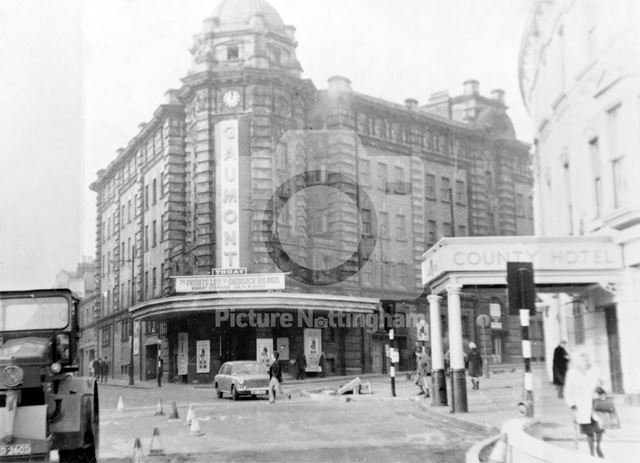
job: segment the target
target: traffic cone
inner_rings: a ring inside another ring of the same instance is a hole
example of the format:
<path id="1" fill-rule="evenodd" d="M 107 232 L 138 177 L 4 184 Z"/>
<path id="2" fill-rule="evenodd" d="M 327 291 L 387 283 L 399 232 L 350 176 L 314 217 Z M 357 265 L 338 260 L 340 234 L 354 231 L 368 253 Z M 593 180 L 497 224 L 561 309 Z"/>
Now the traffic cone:
<path id="1" fill-rule="evenodd" d="M 491 452 L 487 461 L 489 463 L 503 463 L 506 461 L 507 439 L 507 434 L 501 434 L 500 438 L 496 441 Z"/>
<path id="2" fill-rule="evenodd" d="M 139 438 L 135 438 L 134 446 L 132 458 L 132 463 L 144 463 L 145 460 L 143 451 L 142 450 L 141 443 Z"/>
<path id="3" fill-rule="evenodd" d="M 119 396 L 118 404 L 117 407 L 117 411 L 122 412 L 124 411 L 124 405 L 123 401 L 122 396 Z"/>
<path id="4" fill-rule="evenodd" d="M 154 415 L 155 416 L 157 416 L 164 415 L 162 401 L 162 399 L 159 399 L 158 402 L 157 406 L 157 410 Z"/>
<path id="5" fill-rule="evenodd" d="M 169 419 L 169 421 L 178 421 L 179 419 L 176 402 L 172 402 L 172 410 Z"/>
<path id="6" fill-rule="evenodd" d="M 205 434 L 201 431 L 198 418 L 195 416 L 195 412 L 194 411 L 194 415 L 191 421 L 189 436 L 202 436 Z"/>
<path id="7" fill-rule="evenodd" d="M 195 417 L 195 412 L 191 403 L 189 406 L 189 408 L 186 417 L 185 422 L 187 426 L 190 426 Z"/>
<path id="8" fill-rule="evenodd" d="M 149 455 L 163 455 L 164 453 L 161 442 L 160 441 L 160 436 L 159 429 L 156 427 L 153 432 L 153 436 L 151 440 L 149 452 Z"/>

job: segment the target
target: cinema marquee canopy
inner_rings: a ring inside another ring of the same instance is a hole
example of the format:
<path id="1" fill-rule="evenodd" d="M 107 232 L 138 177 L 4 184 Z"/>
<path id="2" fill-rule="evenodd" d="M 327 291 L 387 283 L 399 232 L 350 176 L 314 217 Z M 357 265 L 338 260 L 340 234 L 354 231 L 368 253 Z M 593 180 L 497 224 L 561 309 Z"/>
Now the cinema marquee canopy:
<path id="1" fill-rule="evenodd" d="M 503 236 L 499 237 L 475 237 L 443 238 L 425 253 L 422 265 L 422 283 L 430 287 L 433 293 L 440 293 L 451 280 L 461 285 L 499 286 L 506 285 L 506 267 L 508 261 L 532 262 L 535 272 L 535 281 L 537 286 L 552 286 L 603 283 L 611 283 L 617 280 L 623 267 L 621 247 L 610 237 L 601 236 L 542 237 L 528 236 Z"/>

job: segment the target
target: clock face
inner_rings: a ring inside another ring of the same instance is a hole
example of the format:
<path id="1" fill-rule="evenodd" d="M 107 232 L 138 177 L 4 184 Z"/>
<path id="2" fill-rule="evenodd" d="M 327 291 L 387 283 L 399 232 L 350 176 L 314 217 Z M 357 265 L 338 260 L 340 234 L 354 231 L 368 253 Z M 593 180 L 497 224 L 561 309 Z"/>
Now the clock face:
<path id="1" fill-rule="evenodd" d="M 222 98 L 224 106 L 228 108 L 234 108 L 238 106 L 240 102 L 240 95 L 238 91 L 234 90 L 231 90 L 224 93 Z"/>

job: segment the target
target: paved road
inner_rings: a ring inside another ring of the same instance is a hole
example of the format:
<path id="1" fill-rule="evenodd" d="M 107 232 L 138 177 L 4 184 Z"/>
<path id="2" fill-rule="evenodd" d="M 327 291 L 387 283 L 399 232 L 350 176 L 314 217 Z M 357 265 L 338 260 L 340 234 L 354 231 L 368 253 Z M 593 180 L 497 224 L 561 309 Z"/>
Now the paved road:
<path id="1" fill-rule="evenodd" d="M 145 461 L 236 461 L 241 462 L 268 461 L 301 462 L 342 461 L 463 462 L 466 449 L 489 434 L 481 427 L 462 423 L 441 413 L 432 412 L 420 406 L 415 399 L 415 386 L 406 382 L 398 386 L 398 398 L 392 399 L 382 392 L 345 402 L 337 398 L 319 401 L 297 396 L 300 386 L 289 386 L 287 392 L 294 392 L 294 399 L 280 401 L 273 405 L 262 399 L 234 401 L 214 398 L 214 389 L 170 386 L 162 389 L 132 389 L 109 386 L 101 388 L 101 462 L 129 461 L 136 436 L 141 439 L 144 452 L 148 451 L 154 427 L 159 429 L 162 450 L 170 457 L 156 457 Z M 189 401 L 193 403 L 204 437 L 191 436 L 189 428 L 184 422 Z M 177 400 L 181 422 L 168 422 L 169 404 Z M 163 398 L 164 416 L 154 416 L 159 396 Z M 115 408 L 121 395 L 126 409 L 120 413 Z"/>

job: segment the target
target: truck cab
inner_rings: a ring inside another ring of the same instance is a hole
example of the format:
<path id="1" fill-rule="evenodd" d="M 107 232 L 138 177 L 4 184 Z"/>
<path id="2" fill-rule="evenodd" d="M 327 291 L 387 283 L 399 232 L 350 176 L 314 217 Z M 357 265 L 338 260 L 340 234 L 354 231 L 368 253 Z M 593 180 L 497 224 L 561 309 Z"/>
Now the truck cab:
<path id="1" fill-rule="evenodd" d="M 67 289 L 40 290 L 0 292 L 0 461 L 40 460 L 47 461 L 51 450 L 57 449 L 61 462 L 71 462 L 96 461 L 99 438 L 99 420 L 98 389 L 94 379 L 77 376 L 78 367 L 77 350 L 79 334 L 77 312 L 78 299 Z"/>

